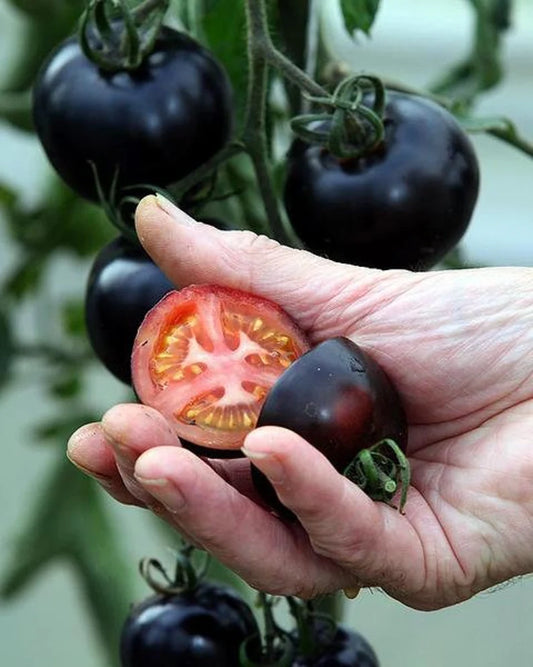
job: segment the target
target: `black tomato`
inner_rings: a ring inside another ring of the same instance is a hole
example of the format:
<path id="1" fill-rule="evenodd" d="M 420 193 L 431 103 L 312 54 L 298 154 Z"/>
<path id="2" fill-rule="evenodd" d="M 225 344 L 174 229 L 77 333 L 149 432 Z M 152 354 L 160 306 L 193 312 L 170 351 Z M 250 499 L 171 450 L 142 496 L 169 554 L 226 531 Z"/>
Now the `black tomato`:
<path id="1" fill-rule="evenodd" d="M 332 638 L 328 639 L 323 648 L 316 656 L 310 657 L 299 656 L 292 662 L 293 667 L 379 667 L 379 662 L 376 654 L 372 647 L 361 634 L 342 625 L 338 625 Z M 315 630 L 317 641 L 320 642 L 321 636 L 325 636 L 329 629 L 319 625 Z M 297 642 L 297 637 L 292 638 Z"/>
<path id="2" fill-rule="evenodd" d="M 284 196 L 287 212 L 294 229 L 309 250 L 338 261 L 382 269 L 397 268 L 424 270 L 436 264 L 456 245 L 466 230 L 477 199 L 479 184 L 478 164 L 471 142 L 451 114 L 433 102 L 421 97 L 388 91 L 384 119 L 385 137 L 381 145 L 362 157 L 339 161 L 322 147 L 296 140 L 291 147 Z"/>
<path id="3" fill-rule="evenodd" d="M 289 366 L 270 389 L 259 415 L 257 426 L 274 425 L 287 428 L 297 433 L 325 455 L 341 474 L 359 452 L 387 438 L 394 440 L 401 450 L 405 450 L 407 442 L 407 427 L 405 413 L 397 391 L 383 370 L 364 350 L 347 338 L 337 337 L 323 342 L 304 354 Z M 282 514 L 286 514 L 266 476 L 252 465 L 252 476 L 257 490 L 267 503 Z"/>
<path id="4" fill-rule="evenodd" d="M 149 598 L 133 609 L 123 626 L 120 645 L 121 667 L 229 667 L 234 667 L 239 664 L 239 650 L 242 643 L 249 637 L 258 633 L 258 628 L 252 612 L 246 603 L 232 591 L 217 584 L 204 582 L 197 585 L 192 591 L 174 595 L 159 594 Z"/>
<path id="5" fill-rule="evenodd" d="M 100 360 L 113 375 L 123 382 L 131 385 L 131 354 L 136 333 L 145 315 L 164 295 L 175 287 L 140 246 L 136 246 L 123 237 L 119 236 L 102 249 L 95 259 L 89 275 L 85 299 L 85 316 L 87 332 L 93 349 Z"/>
<path id="6" fill-rule="evenodd" d="M 178 180 L 204 162 L 227 142 L 232 129 L 232 98 L 227 76 L 210 52 L 188 36 L 169 28 L 163 28 L 152 52 L 136 70 L 107 72 L 100 69 L 83 54 L 77 38 L 73 37 L 61 43 L 44 64 L 34 86 L 33 109 L 35 128 L 50 162 L 66 183 L 81 196 L 94 200 L 98 199 L 94 175 L 88 161 L 94 162 L 105 194 L 109 191 L 114 176 L 118 169 L 118 186 L 146 183 L 162 187 Z"/>

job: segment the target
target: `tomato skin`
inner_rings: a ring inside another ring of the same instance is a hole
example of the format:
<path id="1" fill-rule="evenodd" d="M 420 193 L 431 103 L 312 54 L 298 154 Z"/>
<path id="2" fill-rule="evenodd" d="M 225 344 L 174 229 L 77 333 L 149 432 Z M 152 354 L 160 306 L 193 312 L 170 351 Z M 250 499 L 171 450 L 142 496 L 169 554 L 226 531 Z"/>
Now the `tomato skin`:
<path id="1" fill-rule="evenodd" d="M 119 167 L 118 186 L 146 183 L 163 187 L 181 178 L 207 160 L 227 142 L 232 128 L 232 97 L 227 76 L 213 56 L 202 46 L 184 34 L 165 27 L 157 39 L 154 50 L 137 70 L 106 73 L 85 57 L 75 36 L 60 44 L 44 64 L 34 86 L 33 111 L 35 128 L 49 160 L 63 180 L 80 195 L 91 200 L 98 200 L 94 176 L 88 161 L 95 162 L 105 195 L 109 192 L 115 171 Z"/>
<path id="2" fill-rule="evenodd" d="M 336 337 L 323 342 L 300 357 L 283 373 L 270 390 L 259 415 L 257 426 L 272 425 L 287 428 L 297 433 L 325 455 L 335 468 L 342 473 L 358 452 L 386 438 L 392 438 L 404 451 L 407 443 L 407 425 L 405 413 L 398 393 L 380 366 L 361 348 L 348 338 Z M 255 486 L 265 502 L 284 516 L 288 516 L 266 476 L 252 465 L 252 475 Z"/>
<path id="3" fill-rule="evenodd" d="M 451 114 L 431 101 L 420 97 L 387 90 L 387 101 L 384 119 L 385 138 L 382 146 L 361 158 L 339 161 L 321 147 L 296 140 L 291 147 L 284 196 L 287 212 L 294 229 L 309 250 L 338 261 L 382 269 L 399 268 L 417 270 L 425 270 L 435 265 L 456 245 L 466 230 L 476 202 L 479 188 L 479 172 L 477 159 L 470 141 Z"/>
<path id="4" fill-rule="evenodd" d="M 216 584 L 202 582 L 192 591 L 174 595 L 156 595 L 148 598 L 132 610 L 123 627 L 120 645 L 121 667 L 171 667 L 178 665 L 185 667 L 234 667 L 239 664 L 239 649 L 242 642 L 259 632 L 256 621 L 248 605 L 231 590 Z"/>
<path id="5" fill-rule="evenodd" d="M 254 427 L 260 407 L 269 388 L 286 367 L 310 347 L 306 336 L 279 306 L 268 300 L 239 290 L 213 285 L 190 285 L 180 290 L 169 293 L 149 311 L 138 330 L 132 353 L 132 374 L 135 391 L 142 402 L 160 411 L 174 425 L 177 435 L 195 445 L 220 450 L 240 449 L 245 436 Z"/>
<path id="6" fill-rule="evenodd" d="M 148 311 L 167 293 L 175 287 L 140 246 L 136 246 L 120 235 L 102 249 L 96 257 L 89 275 L 85 298 L 85 314 L 86 328 L 92 348 L 105 367 L 118 379 L 126 384 L 131 385 L 131 353 L 137 329 Z"/>
<path id="7" fill-rule="evenodd" d="M 342 625 L 338 625 L 333 638 L 328 641 L 323 650 L 317 656 L 311 657 L 297 656 L 291 665 L 294 667 L 379 667 L 379 662 L 376 653 L 368 642 L 361 634 Z M 315 623 L 314 633 L 319 639 L 331 630 L 323 624 Z M 295 643 L 298 637 L 294 637 Z"/>

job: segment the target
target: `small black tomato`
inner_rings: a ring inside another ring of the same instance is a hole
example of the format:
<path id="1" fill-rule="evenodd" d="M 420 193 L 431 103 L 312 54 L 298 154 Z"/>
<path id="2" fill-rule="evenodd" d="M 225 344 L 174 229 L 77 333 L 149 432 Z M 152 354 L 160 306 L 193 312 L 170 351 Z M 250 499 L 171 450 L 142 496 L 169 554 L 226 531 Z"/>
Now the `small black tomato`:
<path id="1" fill-rule="evenodd" d="M 248 605 L 231 590 L 216 584 L 201 582 L 191 590 L 172 595 L 158 594 L 148 598 L 132 610 L 123 627 L 120 644 L 121 667 L 202 667 L 236 667 L 239 663 L 240 646 L 249 638 L 259 632 L 254 616 Z"/>
<path id="2" fill-rule="evenodd" d="M 337 625 L 332 638 L 323 641 L 324 645 L 322 651 L 312 657 L 297 656 L 292 663 L 292 667 L 379 667 L 379 662 L 376 654 L 369 642 L 359 633 L 342 625 Z M 330 632 L 330 628 L 323 624 L 315 624 L 315 633 L 317 644 L 321 644 L 321 637 Z"/>
<path id="3" fill-rule="evenodd" d="M 325 455 L 341 474 L 359 453 L 386 439 L 394 441 L 400 450 L 405 450 L 407 442 L 407 426 L 405 413 L 397 391 L 381 367 L 360 347 L 346 337 L 337 337 L 325 341 L 303 355 L 289 366 L 270 389 L 259 416 L 257 426 L 275 425 L 287 428 L 297 433 Z M 279 511 L 280 504 L 272 487 L 265 476 L 252 466 L 252 474 L 256 487 L 266 502 Z"/>
<path id="4" fill-rule="evenodd" d="M 116 175 L 119 193 L 122 186 L 148 184 L 163 187 L 182 178 L 216 153 L 229 139 L 232 127 L 232 95 L 228 78 L 220 64 L 208 50 L 185 34 L 165 26 L 160 31 L 152 51 L 138 68 L 133 70 L 105 71 L 85 56 L 77 37 L 71 37 L 58 46 L 43 65 L 34 85 L 33 98 L 33 116 L 37 134 L 50 162 L 61 177 L 78 195 L 93 200 L 99 200 L 94 174 L 89 162 L 94 163 L 104 195 L 108 194 Z"/>
<path id="5" fill-rule="evenodd" d="M 284 196 L 288 215 L 296 233 L 311 251 L 338 261 L 383 269 L 399 268 L 421 270 L 430 268 L 443 258 L 461 239 L 469 223 L 477 198 L 479 186 L 478 162 L 472 145 L 464 131 L 450 113 L 430 100 L 417 96 L 387 90 L 387 101 L 383 118 L 385 135 L 382 144 L 358 158 L 339 160 L 320 145 L 295 140 L 290 150 Z"/>
<path id="6" fill-rule="evenodd" d="M 146 314 L 164 295 L 175 287 L 142 248 L 119 236 L 103 248 L 95 259 L 89 276 L 85 299 L 85 316 L 87 332 L 93 349 L 100 360 L 113 375 L 126 384 L 131 384 L 131 356 L 133 343 L 137 330 Z"/>

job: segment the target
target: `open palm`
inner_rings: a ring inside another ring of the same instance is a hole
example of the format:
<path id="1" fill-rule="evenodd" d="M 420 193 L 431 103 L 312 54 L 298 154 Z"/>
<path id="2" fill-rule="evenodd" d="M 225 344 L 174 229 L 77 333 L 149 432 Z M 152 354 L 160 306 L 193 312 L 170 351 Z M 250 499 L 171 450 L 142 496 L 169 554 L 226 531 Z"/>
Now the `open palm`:
<path id="1" fill-rule="evenodd" d="M 70 460 L 96 478 L 119 501 L 150 507 L 193 542 L 211 552 L 251 584 L 264 591 L 306 597 L 343 588 L 354 591 L 361 586 L 379 586 L 404 603 L 420 609 L 433 609 L 458 602 L 499 582 L 533 570 L 533 451 L 530 434 L 533 430 L 533 270 L 515 267 L 422 273 L 371 270 L 335 263 L 246 232 L 223 232 L 196 223 L 160 198 L 149 197 L 142 201 L 137 214 L 139 236 L 148 252 L 175 284 L 212 283 L 243 289 L 278 302 L 316 342 L 338 335 L 348 336 L 371 353 L 387 372 L 401 394 L 407 412 L 412 483 L 404 516 L 384 504 L 371 501 L 362 491 L 338 474 L 323 456 L 296 434 L 274 426 L 257 429 L 246 438 L 244 452 L 272 481 L 282 502 L 296 514 L 300 522 L 285 523 L 255 501 L 248 460 L 218 461 L 200 459 L 181 447 L 171 427 L 159 413 L 142 405 L 119 405 L 110 409 L 99 424 L 86 425 L 73 435 L 69 444 Z"/>

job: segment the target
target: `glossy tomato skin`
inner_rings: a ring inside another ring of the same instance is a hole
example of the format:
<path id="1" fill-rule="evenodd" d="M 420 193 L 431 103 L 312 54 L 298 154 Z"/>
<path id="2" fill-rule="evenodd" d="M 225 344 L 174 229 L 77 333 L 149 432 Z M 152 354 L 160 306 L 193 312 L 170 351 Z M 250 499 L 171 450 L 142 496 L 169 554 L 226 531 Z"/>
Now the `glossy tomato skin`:
<path id="1" fill-rule="evenodd" d="M 479 170 L 476 156 L 470 141 L 451 114 L 431 101 L 420 97 L 388 90 L 384 119 L 385 137 L 382 145 L 369 154 L 356 159 L 340 161 L 323 148 L 296 140 L 291 148 L 284 197 L 288 215 L 296 232 L 311 251 L 338 261 L 383 269 L 397 268 L 423 270 L 432 267 L 450 251 L 462 237 L 469 223 L 477 198 L 479 187 Z"/>
<path id="2" fill-rule="evenodd" d="M 85 314 L 86 328 L 92 348 L 105 367 L 117 378 L 126 384 L 131 385 L 131 355 L 133 344 L 137 330 L 146 314 L 164 295 L 176 287 L 173 285 L 142 248 L 119 236 L 102 249 L 95 259 L 89 275 L 85 298 Z"/>
<path id="3" fill-rule="evenodd" d="M 379 662 L 376 653 L 370 644 L 361 634 L 342 625 L 338 625 L 333 637 L 319 654 L 311 658 L 299 656 L 292 662 L 293 667 L 379 667 Z M 326 634 L 326 628 L 319 626 L 314 630 L 319 639 Z"/>
<path id="4" fill-rule="evenodd" d="M 146 183 L 163 187 L 179 179 L 207 160 L 228 141 L 232 127 L 232 97 L 227 77 L 219 64 L 208 51 L 187 35 L 165 27 L 156 41 L 154 50 L 137 70 L 129 71 L 105 72 L 85 57 L 76 38 L 72 37 L 59 45 L 44 64 L 34 86 L 33 111 L 35 128 L 49 160 L 63 180 L 80 195 L 92 200 L 98 199 L 94 176 L 88 161 L 95 162 L 105 195 L 109 192 L 115 170 L 119 169 L 118 186 Z"/>
<path id="5" fill-rule="evenodd" d="M 214 285 L 190 285 L 178 291 L 170 292 L 148 312 L 139 329 L 133 345 L 132 360 L 133 385 L 140 401 L 160 411 L 173 425 L 178 436 L 193 444 L 217 450 L 239 450 L 246 435 L 255 425 L 260 408 L 269 389 L 282 372 L 309 347 L 306 336 L 285 312 L 276 303 L 240 290 Z"/>
<path id="6" fill-rule="evenodd" d="M 123 626 L 120 645 L 121 667 L 215 667 L 234 667 L 239 664 L 239 647 L 247 638 L 258 633 L 258 627 L 249 606 L 232 591 L 219 585 L 202 582 L 192 591 L 176 595 L 156 595 L 149 598 L 133 609 Z"/>
<path id="7" fill-rule="evenodd" d="M 297 433 L 325 455 L 337 470 L 342 473 L 358 452 L 386 438 L 392 438 L 404 451 L 407 443 L 407 426 L 405 413 L 398 393 L 386 374 L 372 357 L 347 337 L 336 337 L 323 342 L 300 357 L 283 373 L 270 390 L 259 415 L 257 426 L 273 425 L 287 428 Z M 252 474 L 256 488 L 265 501 L 275 509 L 286 515 L 270 483 L 264 474 L 252 465 Z"/>

